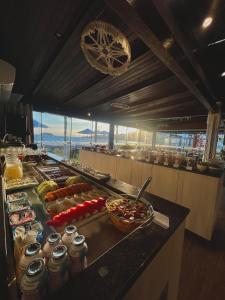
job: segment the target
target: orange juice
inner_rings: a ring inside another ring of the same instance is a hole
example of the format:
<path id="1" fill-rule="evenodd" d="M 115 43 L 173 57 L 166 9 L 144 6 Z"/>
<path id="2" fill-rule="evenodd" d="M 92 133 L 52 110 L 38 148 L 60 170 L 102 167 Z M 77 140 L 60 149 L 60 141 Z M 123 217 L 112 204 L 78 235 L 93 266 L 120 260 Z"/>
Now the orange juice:
<path id="1" fill-rule="evenodd" d="M 23 176 L 23 172 L 21 162 L 16 162 L 14 163 L 6 163 L 5 172 L 4 171 L 4 176 L 6 180 L 15 179 L 21 179 Z"/>

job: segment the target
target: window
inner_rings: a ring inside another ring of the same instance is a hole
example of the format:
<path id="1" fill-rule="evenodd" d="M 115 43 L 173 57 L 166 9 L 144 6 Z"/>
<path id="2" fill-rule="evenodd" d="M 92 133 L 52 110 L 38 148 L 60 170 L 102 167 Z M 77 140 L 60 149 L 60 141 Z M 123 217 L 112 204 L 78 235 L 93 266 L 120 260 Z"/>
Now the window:
<path id="1" fill-rule="evenodd" d="M 127 136 L 127 140 L 126 138 L 128 144 L 135 145 L 137 145 L 138 144 L 139 130 L 135 128 L 127 127 L 126 132 Z"/>
<path id="2" fill-rule="evenodd" d="M 156 135 L 156 146 L 161 146 L 175 148 L 198 148 L 202 150 L 204 150 L 206 140 L 206 136 L 205 133 L 179 133 L 169 132 L 171 133 L 165 132 L 157 132 Z"/>
<path id="3" fill-rule="evenodd" d="M 134 146 L 147 146 L 147 147 L 151 146 L 152 142 L 152 132 L 141 130 L 136 128 L 120 126 L 118 125 L 119 126 L 115 126 L 114 139 L 115 145 L 121 145 L 128 144 Z"/>
<path id="4" fill-rule="evenodd" d="M 217 144 L 217 148 L 216 151 L 218 155 L 222 150 L 223 148 L 224 138 L 224 134 L 221 134 L 221 132 L 218 136 Z"/>
<path id="5" fill-rule="evenodd" d="M 109 124 L 107 123 L 97 122 L 96 130 L 95 143 L 99 144 L 108 145 L 109 141 Z"/>
<path id="6" fill-rule="evenodd" d="M 56 115 L 47 113 L 42 113 L 42 144 L 46 149 L 47 151 L 55 154 L 59 156 L 64 157 L 64 153 L 65 139 L 64 137 L 65 133 L 65 120 L 63 116 Z"/>
<path id="7" fill-rule="evenodd" d="M 116 125 L 115 127 L 115 131 L 114 135 L 115 143 L 113 144 L 118 145 L 123 145 L 127 143 L 127 127 Z"/>
<path id="8" fill-rule="evenodd" d="M 152 144 L 152 132 L 147 131 L 143 130 L 141 130 L 139 134 L 140 134 L 139 143 L 140 146 L 150 147 Z"/>
<path id="9" fill-rule="evenodd" d="M 77 158 L 78 156 L 79 150 L 82 146 L 86 146 L 91 144 L 94 142 L 94 138 L 95 122 L 90 120 L 85 120 L 76 118 L 72 118 L 72 125 L 71 144 L 71 157 L 73 158 Z"/>

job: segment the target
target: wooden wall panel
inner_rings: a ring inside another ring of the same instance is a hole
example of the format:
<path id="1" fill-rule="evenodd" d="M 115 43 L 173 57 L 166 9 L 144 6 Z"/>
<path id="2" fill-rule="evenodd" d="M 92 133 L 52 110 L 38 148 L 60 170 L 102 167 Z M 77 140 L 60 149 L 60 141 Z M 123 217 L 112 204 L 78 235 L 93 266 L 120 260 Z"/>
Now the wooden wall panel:
<path id="1" fill-rule="evenodd" d="M 131 160 L 129 159 L 118 157 L 117 156 L 116 167 L 116 179 L 118 179 L 127 183 L 130 183 L 131 177 Z"/>
<path id="2" fill-rule="evenodd" d="M 133 160 L 132 162 L 131 160 L 131 173 L 130 184 L 137 187 L 141 187 L 143 183 L 147 178 L 147 177 L 151 176 L 152 170 L 152 165 L 146 163 Z"/>
<path id="3" fill-rule="evenodd" d="M 164 166 L 153 165 L 152 168 L 152 180 L 149 191 L 154 194 L 161 197 L 176 203 L 177 196 L 178 176 L 178 171 L 174 169 L 163 167 Z"/>
<path id="4" fill-rule="evenodd" d="M 219 178 L 210 177 L 186 172 L 179 172 L 179 180 L 177 198 L 177 202 L 182 205 L 191 209 L 191 212 L 188 217 L 186 221 L 186 228 L 202 236 L 207 239 L 211 239 L 213 231 L 215 219 L 216 210 L 217 196 L 219 196 L 220 180 Z"/>
<path id="5" fill-rule="evenodd" d="M 95 166 L 96 170 L 101 171 L 99 172 L 109 173 L 113 179 L 114 178 L 116 177 L 116 157 L 100 153 L 97 153 L 95 161 Z"/>
<path id="6" fill-rule="evenodd" d="M 96 168 L 96 159 L 98 154 L 94 152 L 82 150 L 80 150 L 79 155 L 79 159 L 80 163 L 84 165 L 89 167 Z"/>

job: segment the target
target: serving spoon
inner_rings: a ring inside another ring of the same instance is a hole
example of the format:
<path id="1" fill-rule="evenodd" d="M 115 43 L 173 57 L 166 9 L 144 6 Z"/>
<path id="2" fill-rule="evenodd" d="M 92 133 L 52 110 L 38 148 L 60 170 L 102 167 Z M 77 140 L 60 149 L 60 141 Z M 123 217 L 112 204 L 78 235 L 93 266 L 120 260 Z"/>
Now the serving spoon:
<path id="1" fill-rule="evenodd" d="M 136 198 L 136 201 L 138 201 L 142 196 L 147 187 L 150 183 L 152 179 L 151 175 L 150 177 L 147 178 L 144 183 L 140 189 Z"/>

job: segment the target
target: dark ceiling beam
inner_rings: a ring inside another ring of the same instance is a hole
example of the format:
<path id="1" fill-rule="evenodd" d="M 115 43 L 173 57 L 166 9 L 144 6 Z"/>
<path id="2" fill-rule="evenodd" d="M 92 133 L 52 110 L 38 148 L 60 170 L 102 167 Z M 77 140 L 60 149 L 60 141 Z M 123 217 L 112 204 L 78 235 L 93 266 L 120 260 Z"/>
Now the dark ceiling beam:
<path id="1" fill-rule="evenodd" d="M 60 65 L 63 65 L 65 57 L 70 53 L 70 49 L 74 48 L 74 52 L 76 51 L 80 51 L 80 47 L 75 47 L 74 44 L 77 46 L 77 43 L 81 42 L 80 41 L 80 34 L 85 25 L 93 19 L 91 18 L 95 19 L 98 16 L 103 12 L 105 8 L 104 3 L 100 0 L 96 1 L 92 1 L 90 5 L 89 3 L 88 10 L 86 7 L 86 11 L 81 16 L 74 30 L 66 41 L 63 46 L 54 59 L 39 82 L 36 86 L 33 92 L 34 94 L 38 92 L 45 86 L 46 82 L 48 83 L 52 80 L 51 74 L 54 74 L 54 72 L 57 72 Z M 72 54 L 75 55 L 75 53 Z"/>
<path id="2" fill-rule="evenodd" d="M 186 99 L 192 97 L 193 100 L 193 97 L 189 91 L 184 91 L 186 92 L 183 92 L 171 95 L 167 97 L 159 98 L 151 101 L 151 99 L 149 102 L 149 98 L 147 98 L 139 104 L 130 107 L 130 108 L 123 111 L 118 111 L 112 112 L 114 115 L 122 113 L 127 114 L 138 112 L 145 110 L 146 111 L 155 107 L 155 106 L 167 104 L 172 104 L 174 101 Z"/>
<path id="3" fill-rule="evenodd" d="M 188 132 L 205 131 L 207 126 L 206 120 L 196 121 L 193 120 L 189 121 L 181 121 L 177 120 L 176 122 L 164 121 L 166 122 L 154 122 L 144 123 L 140 124 L 140 127 L 144 129 L 150 129 L 156 131 L 162 131 L 166 132 L 173 131 Z M 128 125 L 131 127 L 134 125 L 132 123 Z"/>
<path id="4" fill-rule="evenodd" d="M 175 93 L 182 92 L 183 92 L 185 88 L 175 76 L 171 76 L 164 79 L 156 82 L 146 86 L 140 89 L 138 89 L 128 94 L 126 94 L 118 98 L 116 98 L 111 101 L 107 102 L 103 104 L 92 106 L 91 109 L 92 112 L 95 112 L 95 110 L 104 112 L 109 110 L 109 107 L 111 110 L 111 102 L 117 102 L 129 105 L 131 106 L 130 110 L 131 109 L 137 105 L 137 106 L 143 103 L 145 103 L 161 98 L 159 94 L 167 95 L 171 95 Z M 188 90 L 189 96 L 191 95 L 189 91 Z"/>
<path id="5" fill-rule="evenodd" d="M 150 51 L 148 51 L 133 61 L 128 69 L 126 73 L 123 74 L 118 77 L 108 76 L 103 79 L 73 98 L 66 101 L 64 103 L 61 107 L 67 108 L 71 106 L 76 105 L 80 109 L 91 108 L 123 96 L 143 88 L 147 86 L 162 80 L 166 78 L 172 74 Z"/>
<path id="6" fill-rule="evenodd" d="M 177 122 L 172 124 L 168 123 L 163 124 L 159 124 L 155 126 L 156 130 L 161 131 L 186 131 L 193 130 L 191 131 L 202 130 L 206 130 L 207 125 L 206 121 L 190 122 L 186 122 L 182 121 L 182 122 L 177 121 Z"/>
<path id="7" fill-rule="evenodd" d="M 216 110 L 213 101 L 207 99 L 200 91 L 176 61 L 167 51 L 163 46 L 159 40 L 147 25 L 143 21 L 139 16 L 133 7 L 125 0 L 104 0 L 110 8 L 114 10 L 121 18 L 137 35 L 151 50 L 165 65 L 170 70 L 177 76 L 180 80 L 190 91 L 207 110 L 213 112 Z"/>
<path id="8" fill-rule="evenodd" d="M 174 37 L 175 37 L 176 41 L 179 45 L 189 60 L 193 68 L 210 94 L 215 98 L 214 94 L 202 68 L 198 62 L 193 54 L 192 50 L 187 39 L 187 37 L 184 37 L 184 34 L 180 29 L 177 24 L 175 19 L 170 10 L 169 6 L 169 2 L 166 0 L 152 0 L 153 3 L 159 13 L 169 28 Z"/>
<path id="9" fill-rule="evenodd" d="M 138 117 L 151 116 L 157 115 L 164 112 L 169 111 L 170 111 L 182 108 L 184 109 L 191 106 L 191 107 L 195 107 L 196 105 L 196 101 L 192 99 L 187 99 L 186 101 L 182 102 L 177 102 L 174 104 L 167 103 L 167 104 L 163 106 L 161 105 L 157 105 L 156 108 L 154 108 L 148 111 L 148 110 L 143 111 L 139 113 L 139 112 L 131 114 L 130 112 L 129 117 L 134 118 Z"/>
<path id="10" fill-rule="evenodd" d="M 122 117 L 114 119 L 114 122 L 117 123 L 121 121 L 125 123 L 124 124 L 133 122 L 133 124 L 143 123 L 161 119 L 165 118 L 166 119 L 180 118 L 181 119 L 188 118 L 191 116 L 204 114 L 201 109 L 197 108 L 196 107 L 196 110 L 194 105 L 187 107 L 181 105 L 179 106 L 171 108 L 173 109 L 169 109 L 159 112 L 155 112 L 154 115 L 146 114 L 148 115 L 142 116 L 130 117 L 128 118 Z"/>

